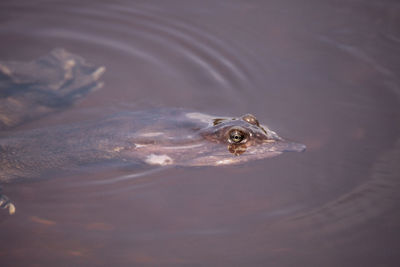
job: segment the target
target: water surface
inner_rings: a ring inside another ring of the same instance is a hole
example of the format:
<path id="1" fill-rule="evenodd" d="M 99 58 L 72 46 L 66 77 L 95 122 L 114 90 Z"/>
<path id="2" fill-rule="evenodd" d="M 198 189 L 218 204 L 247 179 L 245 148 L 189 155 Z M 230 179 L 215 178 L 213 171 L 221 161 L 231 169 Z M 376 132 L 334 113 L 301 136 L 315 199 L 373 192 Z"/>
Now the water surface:
<path id="1" fill-rule="evenodd" d="M 145 169 L 137 170 L 134 166 L 31 182 L 8 185 L 5 192 L 18 205 L 15 216 L 0 215 L 0 266 L 172 266 L 177 265 L 236 266 L 396 266 L 400 264 L 399 248 L 400 132 L 400 42 L 399 21 L 400 7 L 397 1 L 205 1 L 19 1 L 0 2 L 0 60 L 32 60 L 57 47 L 62 47 L 106 68 L 104 88 L 90 95 L 71 110 L 23 126 L 19 130 L 69 123 L 93 116 L 128 107 L 135 110 L 157 107 L 181 107 L 222 116 L 239 116 L 250 112 L 284 137 L 307 144 L 307 153 L 295 153 L 238 166 L 191 168 Z"/>

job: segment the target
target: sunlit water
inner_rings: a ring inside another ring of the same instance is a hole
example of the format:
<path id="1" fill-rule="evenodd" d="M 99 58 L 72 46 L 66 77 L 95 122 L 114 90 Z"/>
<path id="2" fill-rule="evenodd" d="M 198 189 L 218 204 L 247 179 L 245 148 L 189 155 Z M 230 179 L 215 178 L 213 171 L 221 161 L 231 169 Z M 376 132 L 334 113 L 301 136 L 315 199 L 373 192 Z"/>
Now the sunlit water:
<path id="1" fill-rule="evenodd" d="M 71 122 L 115 111 L 121 108 L 180 107 L 223 116 L 236 116 L 252 113 L 283 136 L 307 144 L 308 152 L 290 154 L 238 166 L 158 169 L 132 166 L 85 172 L 69 177 L 54 177 L 34 182 L 21 182 L 9 185 L 4 189 L 17 205 L 17 213 L 12 216 L 0 213 L 0 266 L 135 266 L 141 265 L 234 266 L 400 266 L 399 244 L 400 131 L 400 44 L 399 21 L 400 7 L 396 1 L 89 1 L 21 1 L 0 2 L 0 60 L 34 60 L 59 46 L 107 68 L 104 88 L 90 95 L 71 110 L 25 125 L 21 130 Z"/>

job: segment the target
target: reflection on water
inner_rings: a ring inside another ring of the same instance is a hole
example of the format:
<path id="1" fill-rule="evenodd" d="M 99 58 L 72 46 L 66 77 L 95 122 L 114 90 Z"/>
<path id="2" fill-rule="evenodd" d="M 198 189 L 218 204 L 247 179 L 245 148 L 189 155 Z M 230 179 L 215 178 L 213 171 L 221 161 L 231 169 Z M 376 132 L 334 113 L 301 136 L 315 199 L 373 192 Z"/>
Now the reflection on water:
<path id="1" fill-rule="evenodd" d="M 237 166 L 198 168 L 138 169 L 134 166 L 127 166 L 32 182 L 20 182 L 8 185 L 4 190 L 19 206 L 15 216 L 0 215 L 0 266 L 107 265 L 130 265 L 293 266 L 397 266 L 400 261 L 397 251 L 400 218 L 397 192 L 399 188 L 399 75 L 399 7 L 396 1 L 284 1 L 229 2 L 163 1 L 51 1 L 36 3 L 20 0 L 0 2 L 0 60 L 27 61 L 45 54 L 55 47 L 62 47 L 98 65 L 106 65 L 103 89 L 91 94 L 72 109 L 23 126 L 19 130 L 80 121 L 128 108 L 136 110 L 151 107 L 182 107 L 206 113 L 234 116 L 251 113 L 284 136 L 306 144 L 309 151 L 301 154 L 290 154 Z"/>

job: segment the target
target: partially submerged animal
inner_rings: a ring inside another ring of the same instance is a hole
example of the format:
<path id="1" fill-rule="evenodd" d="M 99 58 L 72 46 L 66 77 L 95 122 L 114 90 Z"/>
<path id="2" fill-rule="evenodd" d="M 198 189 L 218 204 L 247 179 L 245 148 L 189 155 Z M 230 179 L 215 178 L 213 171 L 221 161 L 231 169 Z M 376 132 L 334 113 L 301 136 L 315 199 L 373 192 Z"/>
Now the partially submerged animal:
<path id="1" fill-rule="evenodd" d="M 51 53 L 31 62 L 0 62 L 0 131 L 13 128 L 21 124 L 41 117 L 47 114 L 64 109 L 89 93 L 101 87 L 103 83 L 98 81 L 106 69 L 102 66 L 98 67 L 88 63 L 82 58 L 68 52 L 63 49 L 54 49 Z"/>
<path id="2" fill-rule="evenodd" d="M 242 163 L 251 160 L 272 157 L 286 151 L 304 151 L 305 145 L 285 141 L 266 126 L 259 123 L 255 116 L 249 114 L 233 118 L 213 116 L 183 109 L 156 109 L 145 111 L 124 111 L 99 120 L 25 131 L 7 131 L 0 140 L 0 183 L 8 183 L 18 179 L 47 176 L 64 171 L 78 170 L 84 166 L 95 164 L 122 162 L 163 166 L 168 165 L 195 166 L 216 166 Z M 0 63 L 0 69 L 7 86 L 0 87 L 0 106 L 5 105 L 1 110 L 0 119 L 3 128 L 9 129 L 22 122 L 43 115 L 47 112 L 69 105 L 99 85 L 98 79 L 105 68 L 89 66 L 81 58 L 72 55 L 63 50 L 55 50 L 48 57 L 57 58 L 58 64 L 50 64 L 51 67 L 60 64 L 64 73 L 61 77 L 61 82 L 56 82 L 54 78 L 51 84 L 56 86 L 46 87 L 44 77 L 41 82 L 42 86 L 38 89 L 33 81 L 22 83 L 13 76 L 23 64 L 14 63 L 13 72 L 5 63 Z M 6 196 L 0 193 L 0 206 L 9 209 L 10 213 L 15 212 L 15 207 Z M 35 61 L 31 67 L 34 77 L 25 79 L 28 81 L 36 78 L 37 70 Z M 30 114 L 25 110 L 24 104 L 38 112 Z M 9 112 L 9 104 L 21 115 Z M 15 84 L 18 88 L 18 94 L 12 91 Z M 44 57 L 40 60 L 45 63 L 48 58 Z M 50 105 L 46 102 L 49 98 L 52 101 Z M 30 94 L 30 98 L 23 97 Z M 71 64 L 75 69 L 71 70 Z"/>

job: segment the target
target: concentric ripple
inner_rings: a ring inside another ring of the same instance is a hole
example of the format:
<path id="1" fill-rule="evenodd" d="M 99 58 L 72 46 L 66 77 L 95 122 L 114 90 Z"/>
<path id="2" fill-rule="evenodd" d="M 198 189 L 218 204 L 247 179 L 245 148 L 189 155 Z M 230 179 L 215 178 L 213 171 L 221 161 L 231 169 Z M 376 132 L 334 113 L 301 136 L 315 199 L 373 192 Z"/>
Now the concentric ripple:
<path id="1" fill-rule="evenodd" d="M 238 50 L 227 40 L 223 40 L 212 34 L 211 29 L 203 29 L 192 23 L 171 16 L 161 15 L 156 11 L 140 6 L 124 6 L 117 4 L 100 4 L 93 8 L 85 8 L 85 6 L 48 6 L 43 9 L 31 8 L 27 17 L 40 18 L 40 22 L 49 21 L 48 26 L 35 27 L 35 20 L 32 24 L 32 29 L 21 28 L 19 33 L 43 40 L 51 40 L 51 43 L 70 44 L 75 47 L 90 47 L 106 55 L 106 61 L 114 55 L 118 55 L 127 59 L 131 59 L 132 64 L 144 64 L 154 71 L 154 75 L 162 73 L 177 83 L 186 84 L 182 87 L 168 88 L 171 95 L 191 94 L 195 98 L 199 99 L 203 94 L 217 102 L 225 102 L 239 105 L 246 94 L 255 87 L 251 73 L 253 72 L 252 63 L 242 59 Z M 65 21 L 73 21 L 73 25 L 68 23 L 61 24 L 51 23 L 58 20 Z M 197 88 L 202 88 L 202 95 L 196 93 Z M 108 68 L 108 73 L 116 71 Z M 0 32 L 4 31 L 6 27 L 0 28 Z M 124 75 L 132 75 L 127 71 Z M 210 100 L 204 99 L 204 103 Z M 107 61 L 103 63 L 107 66 Z"/>

